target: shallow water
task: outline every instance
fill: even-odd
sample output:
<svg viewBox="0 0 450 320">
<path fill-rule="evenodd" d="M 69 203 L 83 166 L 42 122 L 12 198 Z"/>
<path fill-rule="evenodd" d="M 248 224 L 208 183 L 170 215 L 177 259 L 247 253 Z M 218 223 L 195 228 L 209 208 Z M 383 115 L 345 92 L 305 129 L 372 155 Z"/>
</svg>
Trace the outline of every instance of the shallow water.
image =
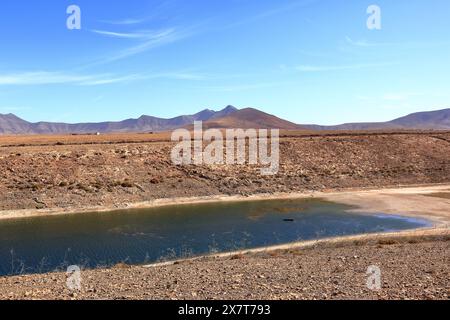
<svg viewBox="0 0 450 320">
<path fill-rule="evenodd" d="M 394 231 L 429 226 L 428 221 L 375 213 L 358 213 L 348 212 L 349 206 L 318 200 L 281 200 L 173 206 L 159 208 L 126 210 L 107 213 L 92 213 L 0 221 L 0 275 L 46 272 L 56 270 L 65 270 L 69 264 L 89 268 L 112 265 L 122 262 L 133 264 L 142 264 L 210 253 L 281 244 L 302 240 L 309 240 L 335 236 Z"/>
</svg>

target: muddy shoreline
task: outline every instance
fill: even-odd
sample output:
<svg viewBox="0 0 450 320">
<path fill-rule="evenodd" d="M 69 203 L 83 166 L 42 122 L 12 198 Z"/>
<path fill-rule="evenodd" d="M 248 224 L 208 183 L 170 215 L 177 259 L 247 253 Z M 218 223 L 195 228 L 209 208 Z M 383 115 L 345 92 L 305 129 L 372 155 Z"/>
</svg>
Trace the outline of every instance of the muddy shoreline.
<svg viewBox="0 0 450 320">
<path fill-rule="evenodd" d="M 19 219 L 47 216 L 52 216 L 74 214 L 81 214 L 91 212 L 112 212 L 120 210 L 126 210 L 197 204 L 275 200 L 292 199 L 323 199 L 328 201 L 346 204 L 355 207 L 352 211 L 358 212 L 363 211 L 378 212 L 386 214 L 393 214 L 426 219 L 431 221 L 437 226 L 444 226 L 450 224 L 450 209 L 450 200 L 425 196 L 429 194 L 444 192 L 450 192 L 450 184 L 439 184 L 441 185 L 411 186 L 394 188 L 347 190 L 339 191 L 291 193 L 259 194 L 244 196 L 237 195 L 231 196 L 224 195 L 182 198 L 170 198 L 134 203 L 127 203 L 120 206 L 83 207 L 77 208 L 64 208 L 9 210 L 0 211 L 0 220 Z M 410 206 L 408 202 L 412 198 L 415 206 Z"/>
</svg>

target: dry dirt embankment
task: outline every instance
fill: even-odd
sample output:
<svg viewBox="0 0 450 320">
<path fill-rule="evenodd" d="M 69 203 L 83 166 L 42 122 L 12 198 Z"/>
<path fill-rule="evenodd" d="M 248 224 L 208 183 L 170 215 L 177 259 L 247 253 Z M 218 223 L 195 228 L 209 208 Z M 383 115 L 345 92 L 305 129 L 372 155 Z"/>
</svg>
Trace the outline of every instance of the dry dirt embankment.
<svg viewBox="0 0 450 320">
<path fill-rule="evenodd" d="M 227 166 L 174 166 L 169 156 L 173 143 L 153 140 L 165 139 L 161 134 L 146 142 L 146 135 L 125 135 L 92 137 L 58 137 L 61 143 L 50 137 L 41 137 L 42 142 L 50 142 L 40 147 L 40 137 L 24 138 L 10 137 L 0 140 L 0 210 L 41 209 L 58 208 L 65 209 L 89 207 L 122 207 L 126 204 L 168 198 L 225 195 L 239 195 L 285 193 L 328 190 L 338 190 L 344 188 L 377 188 L 389 186 L 446 183 L 450 182 L 450 133 L 372 134 L 342 134 L 310 136 L 294 136 L 282 138 L 280 143 L 281 157 L 280 172 L 274 176 L 262 177 L 258 166 L 239 165 Z"/>
<path fill-rule="evenodd" d="M 344 188 L 371 189 L 402 185 L 450 183 L 450 133 L 431 133 L 427 134 L 388 134 L 287 137 L 281 139 L 281 165 L 279 174 L 271 177 L 261 177 L 257 166 L 176 167 L 170 161 L 171 143 L 158 141 L 130 141 L 126 136 L 117 136 L 114 143 L 107 142 L 110 137 L 91 137 L 92 141 L 85 144 L 82 137 L 76 137 L 76 144 L 66 144 L 75 138 L 60 137 L 66 142 L 58 143 L 48 136 L 43 140 L 54 141 L 40 147 L 39 137 L 33 137 L 31 145 L 23 146 L 0 146 L 0 211 L 27 209 L 71 209 L 91 207 L 107 208 L 157 199 L 188 197 L 285 193 L 289 196 L 310 191 L 327 191 L 325 198 L 358 206 L 364 210 L 423 216 L 425 212 L 443 228 L 392 235 L 353 237 L 322 242 L 312 245 L 292 244 L 283 248 L 262 250 L 250 253 L 236 253 L 228 256 L 200 258 L 152 268 L 121 266 L 115 268 L 83 271 L 83 291 L 74 294 L 66 288 L 66 274 L 29 275 L 0 278 L 0 299 L 206 299 L 350 299 L 390 299 L 401 298 L 424 299 L 448 299 L 450 291 L 449 230 L 448 191 L 446 186 L 428 188 L 425 195 L 419 190 L 399 190 L 336 192 Z M 367 268 L 372 265 L 380 267 L 382 274 L 382 291 L 373 291 L 366 288 Z"/>
</svg>

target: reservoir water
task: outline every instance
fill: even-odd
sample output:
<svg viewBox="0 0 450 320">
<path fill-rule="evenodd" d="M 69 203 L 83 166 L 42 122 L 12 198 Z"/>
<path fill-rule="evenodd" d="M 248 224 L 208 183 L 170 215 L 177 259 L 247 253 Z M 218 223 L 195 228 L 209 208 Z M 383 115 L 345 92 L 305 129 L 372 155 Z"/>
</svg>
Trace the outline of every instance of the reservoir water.
<svg viewBox="0 0 450 320">
<path fill-rule="evenodd" d="M 90 213 L 42 217 L 0 221 L 0 275 L 47 272 L 57 270 L 65 270 L 70 265 L 78 265 L 85 268 L 106 267 L 122 262 L 130 264 L 143 264 L 205 254 L 274 245 L 303 240 L 308 240 L 336 236 L 403 230 L 429 226 L 428 221 L 378 213 L 359 213 L 349 212 L 349 206 L 318 200 L 286 200 L 203 204 L 174 206 L 146 209 L 137 209 L 103 213 Z"/>
</svg>

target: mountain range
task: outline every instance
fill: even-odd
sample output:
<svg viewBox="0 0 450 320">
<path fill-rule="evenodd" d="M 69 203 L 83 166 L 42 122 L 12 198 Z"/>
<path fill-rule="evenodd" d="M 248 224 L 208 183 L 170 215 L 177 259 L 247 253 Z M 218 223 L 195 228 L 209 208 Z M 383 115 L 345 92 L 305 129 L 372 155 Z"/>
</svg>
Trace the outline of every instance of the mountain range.
<svg viewBox="0 0 450 320">
<path fill-rule="evenodd" d="M 171 130 L 187 126 L 191 124 L 195 121 L 206 121 L 224 117 L 239 110 L 231 106 L 229 106 L 218 112 L 207 109 L 193 115 L 184 115 L 169 119 L 160 118 L 144 115 L 136 119 L 131 119 L 115 122 L 83 123 L 70 124 L 66 123 L 44 122 L 31 123 L 24 120 L 13 114 L 0 115 L 0 134 L 67 134 L 71 133 L 75 134 L 88 133 L 129 132 L 138 132 L 161 131 Z"/>
<path fill-rule="evenodd" d="M 305 128 L 316 130 L 378 130 L 401 129 L 422 129 L 445 130 L 450 130 L 450 109 L 432 111 L 415 113 L 386 122 L 358 123 L 349 123 L 333 126 L 308 125 L 304 125 Z"/>
<path fill-rule="evenodd" d="M 131 119 L 115 122 L 83 123 L 74 124 L 50 122 L 40 122 L 34 123 L 26 121 L 13 114 L 0 114 L 0 134 L 72 134 L 122 132 L 155 132 L 172 130 L 178 128 L 191 128 L 194 121 L 204 121 L 204 128 L 268 128 L 266 129 L 277 128 L 285 130 L 379 130 L 402 129 L 423 129 L 450 130 L 450 109 L 415 113 L 388 122 L 360 123 L 350 123 L 333 126 L 309 125 L 300 125 L 277 117 L 252 108 L 238 109 L 232 106 L 228 106 L 219 112 L 207 109 L 192 115 L 184 115 L 169 119 L 160 118 L 144 115 L 136 119 Z"/>
</svg>

